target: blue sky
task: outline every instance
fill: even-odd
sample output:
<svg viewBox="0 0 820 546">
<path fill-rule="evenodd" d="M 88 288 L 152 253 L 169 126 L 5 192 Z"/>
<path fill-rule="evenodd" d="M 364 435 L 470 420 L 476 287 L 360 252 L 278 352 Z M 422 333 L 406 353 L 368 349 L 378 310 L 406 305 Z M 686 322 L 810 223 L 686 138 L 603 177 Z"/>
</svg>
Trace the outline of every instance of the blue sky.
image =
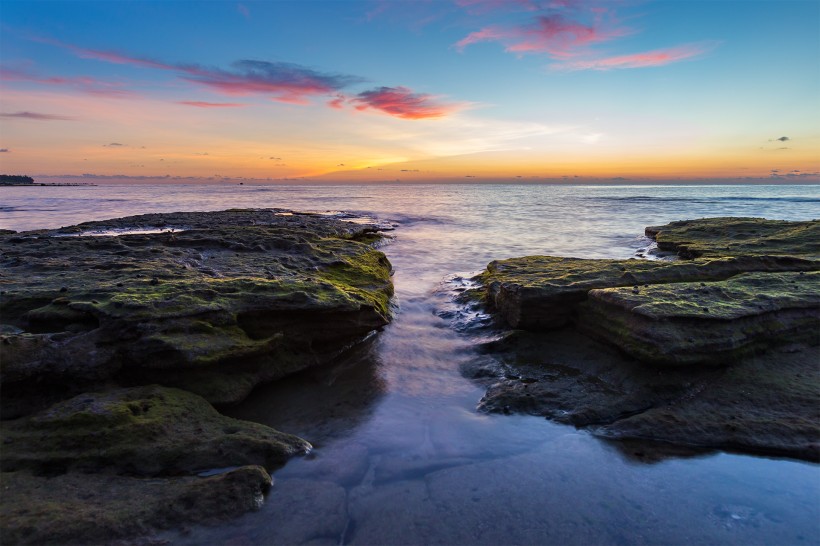
<svg viewBox="0 0 820 546">
<path fill-rule="evenodd" d="M 670 178 L 817 177 L 820 142 L 820 1 L 597 2 L 584 0 L 487 0 L 283 2 L 29 2 L 4 1 L 1 10 L 0 145 L 3 170 L 48 175 L 79 173 L 203 177 L 229 172 L 248 177 L 376 180 L 399 172 L 403 178 L 622 177 Z"/>
</svg>

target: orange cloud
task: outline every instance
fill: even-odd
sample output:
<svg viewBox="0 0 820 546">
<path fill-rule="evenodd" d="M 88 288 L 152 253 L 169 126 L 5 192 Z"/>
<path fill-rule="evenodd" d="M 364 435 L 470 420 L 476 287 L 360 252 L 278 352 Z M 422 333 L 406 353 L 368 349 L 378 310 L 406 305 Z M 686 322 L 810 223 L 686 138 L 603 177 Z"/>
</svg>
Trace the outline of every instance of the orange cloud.
<svg viewBox="0 0 820 546">
<path fill-rule="evenodd" d="M 351 100 L 357 110 L 376 109 L 395 117 L 412 120 L 444 117 L 463 108 L 463 104 L 440 102 L 436 96 L 422 93 L 415 93 L 409 88 L 399 86 L 397 87 L 381 87 L 359 93 L 356 97 Z"/>
</svg>

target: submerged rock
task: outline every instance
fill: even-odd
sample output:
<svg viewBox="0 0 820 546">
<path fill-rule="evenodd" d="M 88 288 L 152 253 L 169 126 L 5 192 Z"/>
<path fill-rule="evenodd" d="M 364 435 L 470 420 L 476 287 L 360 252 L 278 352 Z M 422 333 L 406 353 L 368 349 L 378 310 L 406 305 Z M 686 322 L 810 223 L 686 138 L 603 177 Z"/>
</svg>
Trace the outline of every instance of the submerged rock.
<svg viewBox="0 0 820 546">
<path fill-rule="evenodd" d="M 196 392 L 217 405 L 241 401 L 255 385 L 330 360 L 372 330 L 385 326 L 390 317 L 389 300 L 392 294 L 391 267 L 384 255 L 371 246 L 380 239 L 373 227 L 308 215 L 287 215 L 275 210 L 238 210 L 225 212 L 156 214 L 85 224 L 59 230 L 21 233 L 0 237 L 2 257 L 2 323 L 23 332 L 3 335 L 4 358 L 2 364 L 3 408 L 13 416 L 31 410 L 18 402 L 31 398 L 47 398 L 49 393 L 81 392 L 109 380 L 124 385 L 159 383 Z M 144 233 L 109 235 L 125 228 Z"/>
<path fill-rule="evenodd" d="M 524 412 L 592 429 L 602 436 L 779 454 L 813 460 L 820 460 L 820 371 L 817 367 L 820 333 L 820 222 L 789 222 L 754 219 L 713 218 L 674 223 L 646 229 L 663 250 L 676 250 L 685 261 L 596 260 L 535 256 L 492 262 L 481 276 L 488 308 L 512 327 L 531 331 L 507 336 L 485 347 L 482 368 L 504 372 L 480 375 L 489 388 L 478 408 L 501 413 Z M 498 362 L 488 367 L 488 357 Z"/>
</svg>

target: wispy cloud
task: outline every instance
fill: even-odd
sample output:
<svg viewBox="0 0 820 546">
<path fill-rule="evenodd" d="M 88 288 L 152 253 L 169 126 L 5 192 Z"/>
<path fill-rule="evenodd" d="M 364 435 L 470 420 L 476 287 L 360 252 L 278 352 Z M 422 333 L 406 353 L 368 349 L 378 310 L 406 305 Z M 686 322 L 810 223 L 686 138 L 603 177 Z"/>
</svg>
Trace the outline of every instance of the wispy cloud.
<svg viewBox="0 0 820 546">
<path fill-rule="evenodd" d="M 485 41 L 495 41 L 503 43 L 506 51 L 519 54 L 532 53 L 545 53 L 555 58 L 566 58 L 578 55 L 580 49 L 595 44 L 606 42 L 633 33 L 628 28 L 605 22 L 602 13 L 596 14 L 594 23 L 586 24 L 568 19 L 559 14 L 542 15 L 538 17 L 534 23 L 516 26 L 490 26 L 470 34 L 455 44 L 458 50 L 462 50 L 472 44 Z"/>
<path fill-rule="evenodd" d="M 232 64 L 230 69 L 211 68 L 194 64 L 170 63 L 133 56 L 117 52 L 89 49 L 53 40 L 41 39 L 41 41 L 67 49 L 77 56 L 117 64 L 126 64 L 139 67 L 171 71 L 184 80 L 201 85 L 225 95 L 233 96 L 266 95 L 276 101 L 298 104 L 306 104 L 308 96 L 332 94 L 348 86 L 366 81 L 362 78 L 350 75 L 322 72 L 293 63 L 252 60 L 240 60 Z"/>
<path fill-rule="evenodd" d="M 103 147 L 125 147 L 128 145 L 116 142 L 111 142 L 113 143 L 105 144 L 104 143 Z"/>
<path fill-rule="evenodd" d="M 124 84 L 120 83 L 109 82 L 86 76 L 72 77 L 62 77 L 58 76 L 50 77 L 40 76 L 24 70 L 0 67 L 0 81 L 32 82 L 52 86 L 70 87 L 92 95 L 113 98 L 132 98 L 135 94 L 122 88 Z"/>
<path fill-rule="evenodd" d="M 178 104 L 201 108 L 228 108 L 243 107 L 247 105 L 240 103 L 229 103 L 198 101 L 179 101 Z"/>
<path fill-rule="evenodd" d="M 560 63 L 551 64 L 551 68 L 561 70 L 599 70 L 603 71 L 615 69 L 641 68 L 659 66 L 700 57 L 716 46 L 710 43 L 692 44 L 640 53 L 585 60 L 570 60 Z"/>
<path fill-rule="evenodd" d="M 400 86 L 396 87 L 381 87 L 359 93 L 351 101 L 357 110 L 376 109 L 393 116 L 405 119 L 417 119 L 438 118 L 446 116 L 465 107 L 464 104 L 442 102 L 439 97 L 422 93 L 415 93 L 409 88 Z"/>
<path fill-rule="evenodd" d="M 43 121 L 70 121 L 75 119 L 73 118 L 64 116 L 40 113 L 24 111 L 20 112 L 12 113 L 0 113 L 0 117 L 14 119 L 23 119 Z"/>
<path fill-rule="evenodd" d="M 10 150 L 7 148 L 2 148 L 1 150 L 0 148 L 0 153 L 10 153 Z"/>
<path fill-rule="evenodd" d="M 470 33 L 455 44 L 456 49 L 463 52 L 467 47 L 480 42 L 497 42 L 504 46 L 505 51 L 521 56 L 527 54 L 543 54 L 558 62 L 550 68 L 564 70 L 607 70 L 661 66 L 699 57 L 717 46 L 717 42 L 704 42 L 680 45 L 642 52 L 618 55 L 606 54 L 595 50 L 604 45 L 637 32 L 622 23 L 612 4 L 603 4 L 580 0 L 456 0 L 457 4 L 473 15 L 492 14 L 497 18 L 515 12 L 527 12 L 527 20 L 509 24 L 492 24 Z"/>
<path fill-rule="evenodd" d="M 247 19 L 250 19 L 250 10 L 245 4 L 239 3 L 237 5 L 237 10 L 241 15 Z"/>
<path fill-rule="evenodd" d="M 178 70 L 183 72 L 182 79 L 206 86 L 221 93 L 232 96 L 242 96 L 258 94 L 269 95 L 273 100 L 304 105 L 307 96 L 331 94 L 351 85 L 366 80 L 355 76 L 319 72 L 293 63 L 250 60 L 241 60 L 231 64 L 232 70 L 189 68 L 182 67 Z"/>
</svg>

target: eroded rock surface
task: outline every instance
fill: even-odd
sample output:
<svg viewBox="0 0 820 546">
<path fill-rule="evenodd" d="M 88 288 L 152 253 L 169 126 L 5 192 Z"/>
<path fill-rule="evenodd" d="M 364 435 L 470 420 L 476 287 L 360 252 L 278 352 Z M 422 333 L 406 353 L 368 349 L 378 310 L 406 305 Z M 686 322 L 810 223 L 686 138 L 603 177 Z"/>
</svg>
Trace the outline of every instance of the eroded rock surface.
<svg viewBox="0 0 820 546">
<path fill-rule="evenodd" d="M 390 320 L 391 266 L 374 246 L 381 238 L 374 226 L 268 209 L 144 215 L 53 230 L 0 234 L 0 382 L 2 386 L 0 533 L 10 543 L 104 543 L 190 522 L 212 523 L 259 507 L 272 481 L 267 471 L 310 449 L 309 442 L 263 425 L 226 417 L 211 406 L 241 401 L 258 383 L 331 361 Z"/>
<path fill-rule="evenodd" d="M 93 222 L 59 230 L 21 233 L 0 237 L 2 322 L 11 333 L 3 335 L 3 409 L 16 415 L 25 411 L 17 402 L 46 396 L 51 390 L 63 393 L 73 386 L 77 393 L 107 380 L 126 385 L 156 383 L 188 389 L 217 404 L 239 402 L 256 385 L 313 365 L 328 362 L 353 342 L 389 322 L 390 264 L 371 244 L 380 238 L 372 227 L 307 215 L 292 215 L 273 210 L 243 210 L 211 213 L 152 214 L 104 222 Z M 152 228 L 178 231 L 100 236 L 90 234 L 125 229 L 148 230 Z"/>
<path fill-rule="evenodd" d="M 478 408 L 488 411 L 528 413 L 592 429 L 603 436 L 786 455 L 820 461 L 820 301 L 820 222 L 790 222 L 740 218 L 709 218 L 647 228 L 647 234 L 656 238 L 661 249 L 677 251 L 683 261 L 597 260 L 536 256 L 493 262 L 481 276 L 487 307 L 511 327 L 524 329 L 485 346 L 485 354 L 464 372 L 489 386 Z"/>
</svg>

